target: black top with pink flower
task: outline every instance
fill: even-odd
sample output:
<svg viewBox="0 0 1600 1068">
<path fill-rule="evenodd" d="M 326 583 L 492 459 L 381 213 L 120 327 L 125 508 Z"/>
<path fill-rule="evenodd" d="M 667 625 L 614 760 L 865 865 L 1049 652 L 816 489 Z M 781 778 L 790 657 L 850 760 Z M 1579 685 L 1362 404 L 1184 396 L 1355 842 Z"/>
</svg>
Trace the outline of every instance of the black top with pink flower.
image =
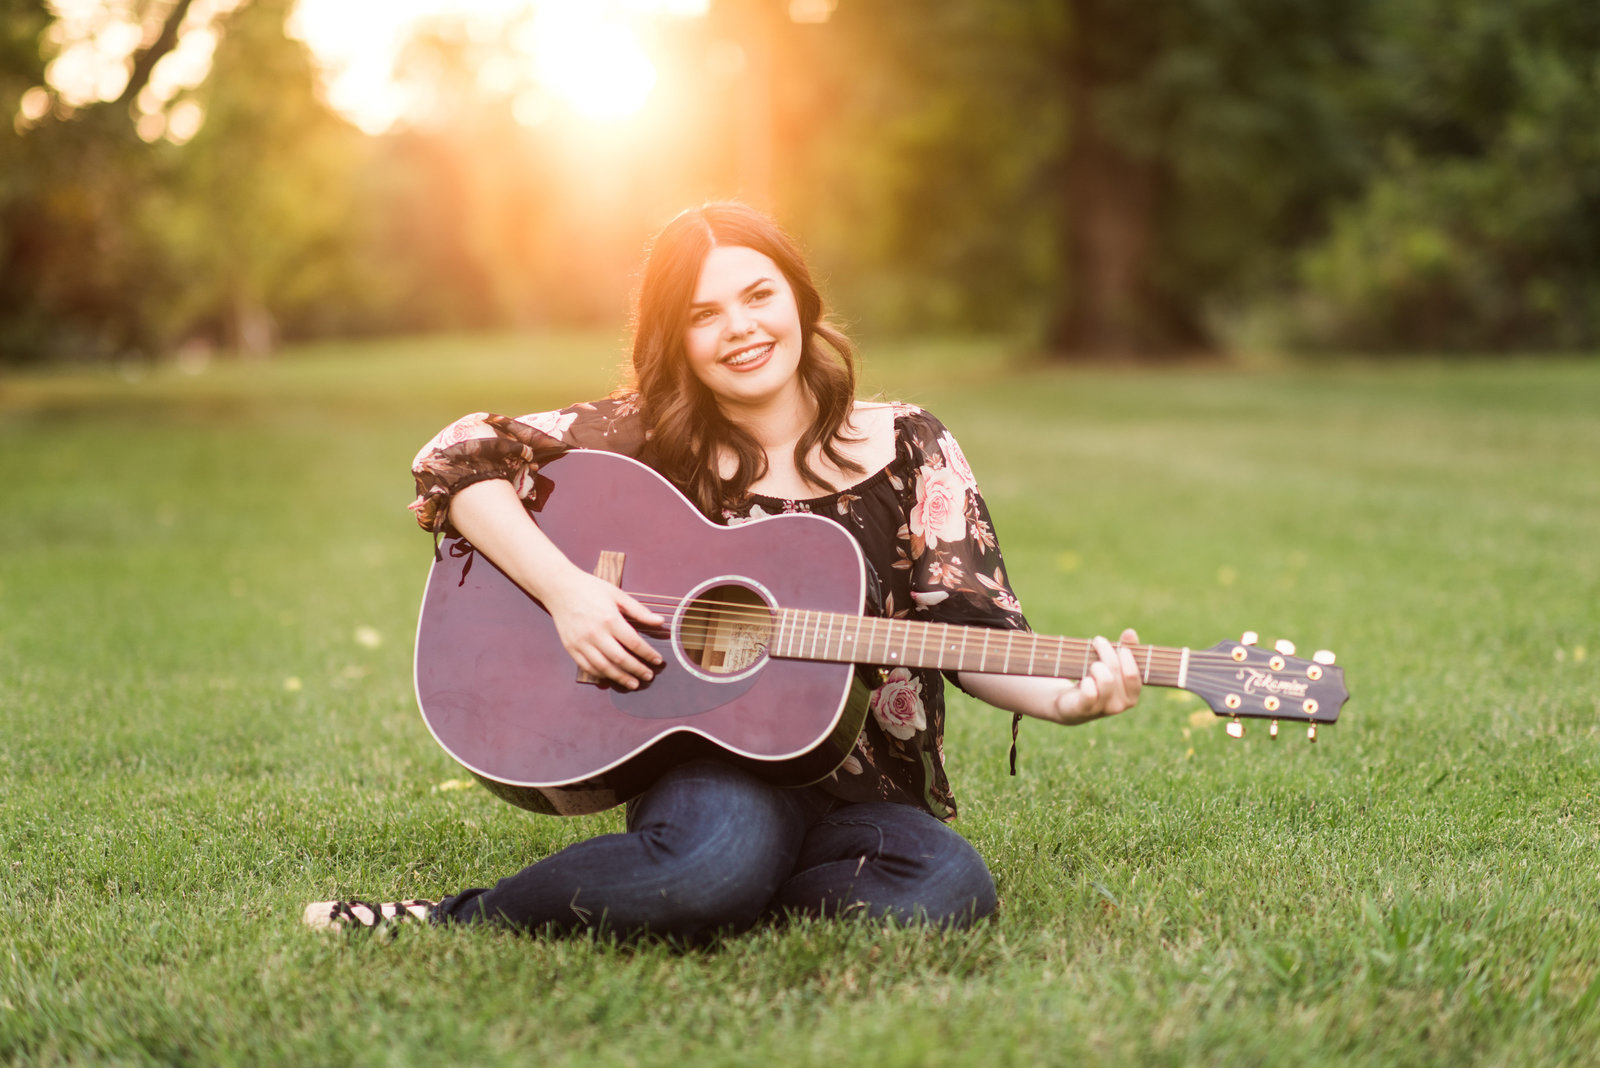
<svg viewBox="0 0 1600 1068">
<path fill-rule="evenodd" d="M 730 525 L 784 512 L 808 512 L 837 521 L 858 540 L 878 585 L 875 609 L 890 618 L 1027 630 L 1026 620 L 1008 583 L 993 526 L 971 469 L 953 435 L 933 415 L 907 404 L 894 405 L 895 456 L 888 465 L 846 490 L 807 500 L 785 500 L 754 494 L 721 518 Z M 507 478 L 525 500 L 532 496 L 537 468 L 572 448 L 597 448 L 649 462 L 648 439 L 635 394 L 514 418 L 477 412 L 450 425 L 425 446 L 412 465 L 419 495 L 412 507 L 425 530 L 447 533 L 449 497 L 465 486 L 484 479 Z M 859 669 L 872 688 L 870 712 L 853 752 L 821 787 L 844 800 L 908 803 L 943 819 L 953 819 L 957 808 L 943 763 L 944 685 L 939 670 L 864 666 Z"/>
</svg>

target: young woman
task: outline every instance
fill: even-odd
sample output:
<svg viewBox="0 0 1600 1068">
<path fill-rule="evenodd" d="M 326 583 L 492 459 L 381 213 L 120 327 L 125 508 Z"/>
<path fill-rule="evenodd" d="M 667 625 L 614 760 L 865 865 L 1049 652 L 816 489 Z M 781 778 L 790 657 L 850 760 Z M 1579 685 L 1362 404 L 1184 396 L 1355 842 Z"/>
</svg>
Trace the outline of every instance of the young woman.
<svg viewBox="0 0 1600 1068">
<path fill-rule="evenodd" d="M 459 533 L 545 606 L 576 665 L 629 690 L 649 680 L 663 661 L 635 629 L 665 622 L 654 611 L 614 586 L 576 567 L 542 534 L 525 509 L 539 466 L 573 448 L 605 449 L 640 459 L 670 479 L 710 517 L 729 524 L 800 509 L 837 521 L 857 539 L 879 585 L 877 607 L 885 616 L 1013 629 L 1027 628 L 1004 571 L 992 524 L 970 468 L 953 436 L 933 416 L 913 406 L 856 401 L 853 349 L 825 319 L 819 293 L 795 244 L 771 219 L 741 204 L 722 203 L 684 212 L 653 242 L 641 289 L 632 350 L 634 387 L 608 399 L 516 419 L 480 413 L 451 424 L 423 449 L 413 465 L 420 495 L 413 506 L 424 529 Z M 959 927 L 989 914 L 997 906 L 993 880 L 975 849 L 947 825 L 957 809 L 943 766 L 943 678 L 936 670 L 861 668 L 873 689 L 866 724 L 844 765 L 819 784 L 785 790 L 714 760 L 679 765 L 627 806 L 626 831 L 576 844 L 484 889 L 470 889 L 435 902 L 318 902 L 305 910 L 312 927 L 371 926 L 412 918 L 444 923 L 498 923 L 525 930 L 604 929 L 628 936 L 646 932 L 689 940 L 747 928 L 767 915 L 865 915 Z M 1125 711 L 1140 697 L 1140 677 L 1129 651 L 1097 637 L 1098 660 L 1081 682 L 963 672 L 949 676 L 964 690 L 1001 709 L 1069 725 Z"/>
</svg>

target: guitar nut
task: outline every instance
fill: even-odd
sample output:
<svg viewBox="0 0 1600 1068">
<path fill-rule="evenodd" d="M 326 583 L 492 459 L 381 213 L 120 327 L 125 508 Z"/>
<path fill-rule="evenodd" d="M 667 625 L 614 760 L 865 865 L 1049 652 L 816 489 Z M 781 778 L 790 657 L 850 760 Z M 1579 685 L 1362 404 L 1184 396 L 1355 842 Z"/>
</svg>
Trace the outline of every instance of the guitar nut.
<svg viewBox="0 0 1600 1068">
<path fill-rule="evenodd" d="M 1238 694 L 1227 694 L 1224 700 L 1225 706 L 1231 710 L 1235 710 L 1241 707 L 1242 701 Z"/>
<path fill-rule="evenodd" d="M 1279 698 L 1274 695 L 1270 695 L 1263 699 L 1263 707 L 1268 711 L 1277 711 L 1280 705 Z"/>
<path fill-rule="evenodd" d="M 1243 645 L 1234 647 L 1231 655 L 1233 660 L 1237 662 L 1244 662 L 1248 655 L 1247 649 Z"/>
<path fill-rule="evenodd" d="M 1304 702 L 1303 709 L 1307 715 L 1313 715 L 1318 711 L 1319 707 L 1318 702 L 1314 699 L 1308 699 Z"/>
<path fill-rule="evenodd" d="M 1269 666 L 1272 671 L 1280 671 L 1284 670 L 1286 663 L 1282 656 L 1273 656 L 1269 661 Z"/>
<path fill-rule="evenodd" d="M 1312 681 L 1318 681 L 1323 677 L 1323 672 L 1320 665 L 1314 664 L 1307 668 L 1307 678 Z"/>
</svg>

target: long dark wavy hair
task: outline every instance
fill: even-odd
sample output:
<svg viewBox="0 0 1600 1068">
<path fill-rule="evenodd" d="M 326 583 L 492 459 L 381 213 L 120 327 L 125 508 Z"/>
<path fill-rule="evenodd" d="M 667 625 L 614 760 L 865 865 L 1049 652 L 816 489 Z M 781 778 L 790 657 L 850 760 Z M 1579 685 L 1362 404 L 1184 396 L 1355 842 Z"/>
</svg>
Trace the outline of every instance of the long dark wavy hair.
<svg viewBox="0 0 1600 1068">
<path fill-rule="evenodd" d="M 808 459 L 818 447 L 837 469 L 860 474 L 864 469 L 844 456 L 839 445 L 854 440 L 844 431 L 856 393 L 856 355 L 848 337 L 825 320 L 822 299 L 798 246 L 772 218 L 739 202 L 718 202 L 685 211 L 672 220 L 652 241 L 637 302 L 632 343 L 633 386 L 640 392 L 645 425 L 652 431 L 648 457 L 654 466 L 675 483 L 710 517 L 738 504 L 768 468 L 766 454 L 753 436 L 722 414 L 713 394 L 691 371 L 684 346 L 693 296 L 704 259 L 714 247 L 746 247 L 766 255 L 779 267 L 793 291 L 803 332 L 798 374 L 817 407 L 815 417 L 795 445 L 795 466 L 802 478 L 823 493 L 837 490 L 813 470 Z M 726 449 L 738 462 L 729 478 L 721 476 L 719 461 Z"/>
</svg>

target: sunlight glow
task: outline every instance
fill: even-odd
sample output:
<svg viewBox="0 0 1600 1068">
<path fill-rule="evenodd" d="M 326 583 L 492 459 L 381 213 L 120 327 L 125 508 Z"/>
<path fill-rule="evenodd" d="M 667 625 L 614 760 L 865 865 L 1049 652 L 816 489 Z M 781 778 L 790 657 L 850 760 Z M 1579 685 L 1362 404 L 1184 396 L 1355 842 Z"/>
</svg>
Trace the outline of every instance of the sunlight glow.
<svg viewBox="0 0 1600 1068">
<path fill-rule="evenodd" d="M 328 103 L 368 132 L 381 132 L 408 115 L 429 112 L 429 101 L 415 99 L 416 89 L 396 82 L 396 61 L 410 36 L 420 27 L 446 18 L 463 26 L 474 40 L 500 48 L 502 53 L 485 60 L 478 72 L 478 85 L 487 93 L 511 99 L 517 120 L 531 126 L 548 118 L 557 104 L 593 121 L 616 120 L 636 113 L 647 103 L 657 79 L 657 67 L 639 36 L 638 27 L 648 19 L 700 17 L 707 12 L 710 0 L 300 0 L 289 30 L 311 48 L 326 72 Z"/>
<path fill-rule="evenodd" d="M 629 26 L 614 16 L 608 17 L 603 7 L 545 4 L 518 38 L 518 45 L 534 60 L 536 77 L 550 92 L 590 118 L 619 118 L 639 111 L 656 82 L 656 69 Z"/>
</svg>

